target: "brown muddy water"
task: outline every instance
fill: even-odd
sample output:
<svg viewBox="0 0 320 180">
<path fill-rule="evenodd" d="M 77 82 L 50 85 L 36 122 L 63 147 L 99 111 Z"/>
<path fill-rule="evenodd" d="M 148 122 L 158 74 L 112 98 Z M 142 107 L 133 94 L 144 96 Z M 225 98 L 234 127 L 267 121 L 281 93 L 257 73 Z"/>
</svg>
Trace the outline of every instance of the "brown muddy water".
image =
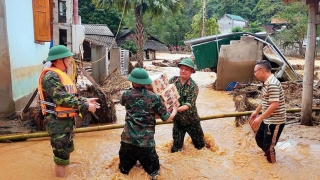
<svg viewBox="0 0 320 180">
<path fill-rule="evenodd" d="M 235 179 L 239 180 L 256 179 L 320 179 L 320 154 L 319 127 L 305 127 L 295 123 L 287 125 L 276 147 L 277 163 L 269 164 L 255 143 L 254 135 L 248 124 L 235 128 L 233 117 L 201 121 L 206 140 L 212 145 L 210 149 L 195 150 L 187 134 L 182 152 L 170 154 L 170 147 L 172 143 L 172 124 L 158 125 L 156 129 L 155 139 L 157 144 L 156 149 L 159 156 L 161 166 L 159 180 L 189 180 L 226 179 Z M 129 175 L 122 175 L 118 169 L 119 160 L 118 154 L 122 129 L 115 129 L 95 132 L 76 134 L 75 141 L 76 150 L 71 155 L 71 162 L 67 169 L 65 178 L 56 178 L 54 172 L 54 163 L 49 138 L 30 139 L 24 142 L 8 143 L 0 143 L 0 179 L 16 180 L 53 179 L 65 179 L 70 180 L 89 179 L 140 180 L 149 179 L 148 175 L 138 164 L 130 171 Z M 200 89 L 197 104 L 200 116 L 206 116 L 234 112 L 234 104 L 227 92 L 214 91 L 211 87 L 216 75 L 211 72 L 197 72 L 191 76 L 198 82 Z M 167 72 L 169 76 L 178 75 L 178 68 L 156 68 L 151 73 Z M 125 112 L 123 106 L 117 105 L 118 123 L 123 124 Z"/>
</svg>

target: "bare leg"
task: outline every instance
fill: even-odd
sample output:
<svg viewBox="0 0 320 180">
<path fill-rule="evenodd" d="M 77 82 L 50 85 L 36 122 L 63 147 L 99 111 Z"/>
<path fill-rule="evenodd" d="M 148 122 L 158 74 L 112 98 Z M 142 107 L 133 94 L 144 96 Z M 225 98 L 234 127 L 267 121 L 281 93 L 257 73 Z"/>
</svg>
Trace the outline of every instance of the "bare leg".
<svg viewBox="0 0 320 180">
<path fill-rule="evenodd" d="M 62 166 L 55 164 L 55 172 L 57 177 L 64 177 L 65 175 L 65 166 Z"/>
</svg>

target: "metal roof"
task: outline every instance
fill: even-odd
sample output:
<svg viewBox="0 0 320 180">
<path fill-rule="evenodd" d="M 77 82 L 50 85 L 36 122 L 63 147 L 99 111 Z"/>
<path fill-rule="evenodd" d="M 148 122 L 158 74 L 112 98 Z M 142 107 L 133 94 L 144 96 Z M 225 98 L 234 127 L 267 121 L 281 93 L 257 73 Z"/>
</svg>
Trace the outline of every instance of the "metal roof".
<svg viewBox="0 0 320 180">
<path fill-rule="evenodd" d="M 234 20 L 243 21 L 245 21 L 245 19 L 244 19 L 240 16 L 230 14 L 226 14 L 228 17 Z"/>
</svg>

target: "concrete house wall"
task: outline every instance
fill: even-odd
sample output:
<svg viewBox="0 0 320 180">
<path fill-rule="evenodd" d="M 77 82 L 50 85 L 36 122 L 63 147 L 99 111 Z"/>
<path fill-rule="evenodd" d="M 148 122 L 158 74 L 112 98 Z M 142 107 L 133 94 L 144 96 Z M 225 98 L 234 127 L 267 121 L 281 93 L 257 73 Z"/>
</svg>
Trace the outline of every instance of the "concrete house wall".
<svg viewBox="0 0 320 180">
<path fill-rule="evenodd" d="M 226 13 L 223 17 L 218 20 L 219 29 L 222 35 L 223 34 L 232 33 L 232 29 L 238 26 L 242 28 L 246 26 L 246 22 L 244 21 L 235 20 L 231 18 L 230 18 Z"/>
<path fill-rule="evenodd" d="M 45 43 L 41 44 L 35 43 L 34 36 L 33 15 L 32 0 L 0 0 L 0 41 L 1 39 L 0 48 L 0 71 L 2 77 L 0 81 L 0 113 L 8 113 L 22 110 L 37 86 L 38 78 L 42 68 L 42 62 L 47 56 L 49 49 L 50 43 Z"/>
</svg>

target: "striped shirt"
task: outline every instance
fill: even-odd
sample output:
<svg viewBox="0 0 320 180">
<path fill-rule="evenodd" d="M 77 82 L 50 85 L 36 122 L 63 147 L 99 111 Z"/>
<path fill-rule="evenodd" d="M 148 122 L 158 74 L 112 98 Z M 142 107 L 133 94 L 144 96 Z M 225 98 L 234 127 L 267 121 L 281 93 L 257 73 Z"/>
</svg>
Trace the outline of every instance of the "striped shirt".
<svg viewBox="0 0 320 180">
<path fill-rule="evenodd" d="M 270 114 L 270 116 L 264 119 L 264 123 L 267 124 L 282 124 L 286 122 L 285 100 L 285 99 L 283 90 L 280 82 L 272 73 L 265 82 L 263 87 L 262 90 L 263 95 L 262 98 L 262 111 L 265 112 L 270 105 L 270 102 L 279 102 L 279 106 L 278 107 L 274 112 Z"/>
</svg>

